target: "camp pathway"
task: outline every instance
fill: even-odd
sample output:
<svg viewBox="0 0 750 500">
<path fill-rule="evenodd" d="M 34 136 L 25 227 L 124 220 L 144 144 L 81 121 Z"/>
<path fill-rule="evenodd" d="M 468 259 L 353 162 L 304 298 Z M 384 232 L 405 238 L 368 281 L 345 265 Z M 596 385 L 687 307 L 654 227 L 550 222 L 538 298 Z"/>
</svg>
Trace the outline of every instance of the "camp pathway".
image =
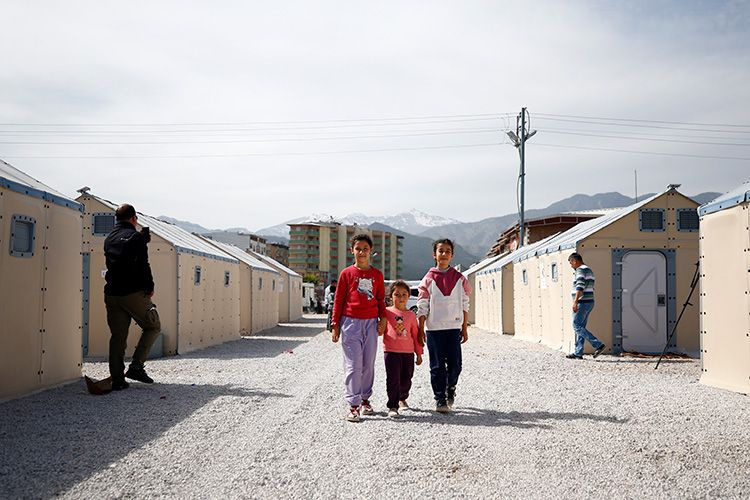
<svg viewBox="0 0 750 500">
<path fill-rule="evenodd" d="M 61 496 L 67 498 L 237 498 L 468 497 L 599 498 L 603 497 L 742 497 L 750 490 L 750 400 L 745 396 L 699 385 L 700 363 L 696 360 L 667 360 L 655 371 L 651 360 L 602 356 L 596 360 L 566 360 L 561 352 L 472 328 L 464 352 L 464 365 L 453 415 L 436 415 L 429 387 L 428 362 L 416 368 L 410 410 L 398 421 L 385 417 L 385 375 L 379 354 L 373 403 L 378 414 L 356 423 L 345 422 L 340 344 L 332 344 L 322 316 L 306 316 L 301 320 L 202 351 L 148 362 L 148 371 L 158 382 L 152 385 L 133 383 L 129 389 L 103 396 L 87 395 L 83 381 L 0 404 L 0 498 Z M 85 363 L 84 373 L 98 379 L 107 375 L 106 363 Z"/>
</svg>

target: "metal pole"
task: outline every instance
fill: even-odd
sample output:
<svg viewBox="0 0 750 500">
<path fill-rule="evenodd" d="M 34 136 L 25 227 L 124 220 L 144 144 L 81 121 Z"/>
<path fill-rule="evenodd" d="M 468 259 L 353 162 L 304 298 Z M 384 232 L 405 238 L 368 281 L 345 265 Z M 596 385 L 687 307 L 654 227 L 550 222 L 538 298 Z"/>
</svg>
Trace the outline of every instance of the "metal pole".
<svg viewBox="0 0 750 500">
<path fill-rule="evenodd" d="M 639 202 L 638 201 L 638 187 L 637 174 L 637 170 L 634 170 L 634 174 L 635 192 L 635 203 Z"/>
<path fill-rule="evenodd" d="M 526 130 L 526 109 L 524 106 L 521 111 L 521 124 L 518 137 L 520 142 L 519 146 L 520 162 L 520 210 L 519 233 L 520 239 L 518 247 L 523 247 L 525 240 L 524 211 L 525 193 L 525 152 Z"/>
</svg>

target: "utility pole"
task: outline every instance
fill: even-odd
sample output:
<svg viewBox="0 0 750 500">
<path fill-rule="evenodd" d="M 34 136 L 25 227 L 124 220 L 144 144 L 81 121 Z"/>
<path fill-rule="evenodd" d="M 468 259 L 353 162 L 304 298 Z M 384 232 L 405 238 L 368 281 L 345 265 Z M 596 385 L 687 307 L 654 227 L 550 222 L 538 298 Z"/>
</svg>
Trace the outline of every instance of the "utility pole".
<svg viewBox="0 0 750 500">
<path fill-rule="evenodd" d="M 535 134 L 537 130 L 530 130 L 530 116 L 527 121 L 528 112 L 526 107 L 523 107 L 520 114 L 517 116 L 516 125 L 516 132 L 508 131 L 507 134 L 515 147 L 519 150 L 520 161 L 519 184 L 520 193 L 517 193 L 519 204 L 519 248 L 523 246 L 525 242 L 525 218 L 524 214 L 525 208 L 525 142 Z"/>
<path fill-rule="evenodd" d="M 525 244 L 525 219 L 524 215 L 525 201 L 525 152 L 526 130 L 526 108 L 523 106 L 520 116 L 520 129 L 518 134 L 520 141 L 519 149 L 520 161 L 520 171 L 519 175 L 520 183 L 520 196 L 519 233 L 519 248 Z"/>
</svg>

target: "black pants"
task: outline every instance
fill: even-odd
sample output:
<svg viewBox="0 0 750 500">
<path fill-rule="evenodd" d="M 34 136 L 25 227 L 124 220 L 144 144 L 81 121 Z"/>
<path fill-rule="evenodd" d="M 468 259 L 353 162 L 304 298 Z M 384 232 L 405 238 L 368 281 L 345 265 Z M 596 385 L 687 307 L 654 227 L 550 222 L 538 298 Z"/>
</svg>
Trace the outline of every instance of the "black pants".
<svg viewBox="0 0 750 500">
<path fill-rule="evenodd" d="M 386 382 L 388 399 L 387 406 L 390 409 L 398 409 L 399 401 L 408 399 L 414 371 L 415 361 L 413 353 L 405 353 L 385 352 L 384 357 L 386 372 Z"/>
<path fill-rule="evenodd" d="M 427 331 L 426 338 L 429 355 L 431 382 L 435 400 L 439 404 L 446 404 L 446 388 L 456 386 L 462 367 L 461 342 L 461 329 L 456 329 L 447 330 Z"/>
</svg>

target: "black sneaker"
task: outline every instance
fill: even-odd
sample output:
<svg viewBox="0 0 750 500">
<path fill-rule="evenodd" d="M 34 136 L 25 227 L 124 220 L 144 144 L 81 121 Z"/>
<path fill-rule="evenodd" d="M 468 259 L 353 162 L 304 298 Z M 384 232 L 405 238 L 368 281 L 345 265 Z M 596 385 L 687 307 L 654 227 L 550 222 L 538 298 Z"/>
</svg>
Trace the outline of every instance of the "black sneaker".
<svg viewBox="0 0 750 500">
<path fill-rule="evenodd" d="M 115 391 L 123 390 L 129 388 L 129 383 L 127 382 L 123 379 L 123 380 L 112 381 L 112 390 Z"/>
<path fill-rule="evenodd" d="M 129 368 L 125 374 L 125 377 L 138 381 L 145 383 L 150 384 L 155 381 L 147 375 L 144 369 L 137 369 Z"/>
<path fill-rule="evenodd" d="M 451 409 L 454 405 L 456 391 L 456 387 L 454 386 L 452 387 L 448 387 L 446 393 L 446 400 L 447 406 L 451 407 Z"/>
<path fill-rule="evenodd" d="M 598 356 L 605 350 L 606 347 L 603 343 L 600 347 L 595 350 L 592 356 L 594 358 L 596 358 Z"/>
<path fill-rule="evenodd" d="M 573 353 L 566 355 L 567 360 L 568 359 L 573 359 L 582 360 L 583 358 L 583 356 L 579 356 Z"/>
</svg>

